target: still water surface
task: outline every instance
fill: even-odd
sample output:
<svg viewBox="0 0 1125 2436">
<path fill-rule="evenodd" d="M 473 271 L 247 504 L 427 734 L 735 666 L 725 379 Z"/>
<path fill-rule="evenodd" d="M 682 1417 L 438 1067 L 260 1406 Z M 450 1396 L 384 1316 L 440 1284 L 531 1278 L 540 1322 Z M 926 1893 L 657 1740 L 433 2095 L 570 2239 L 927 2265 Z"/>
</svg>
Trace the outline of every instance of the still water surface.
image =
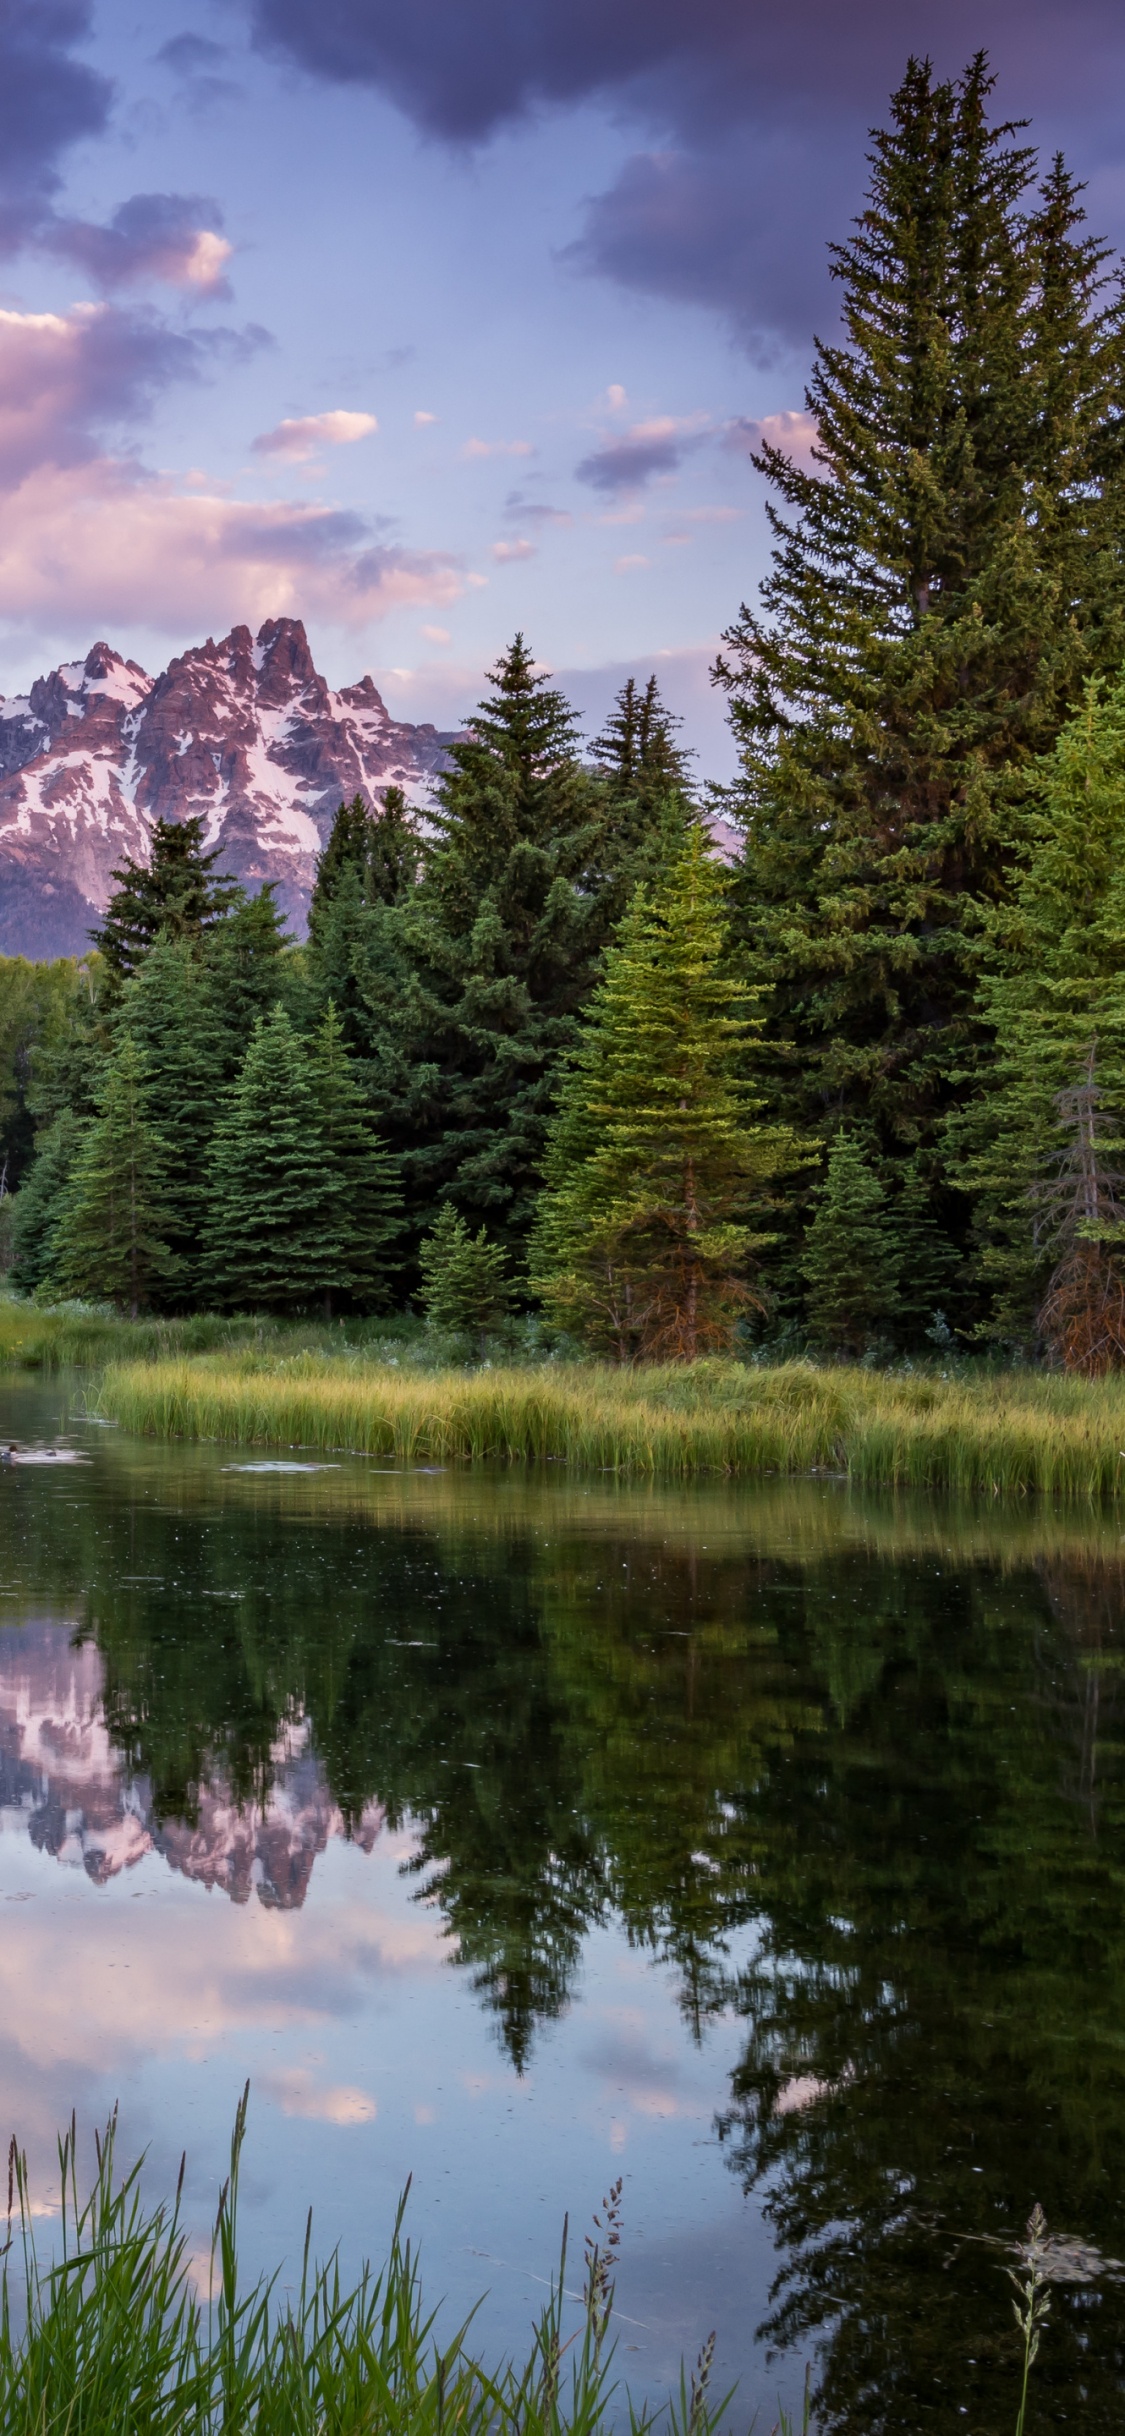
<svg viewBox="0 0 1125 2436">
<path fill-rule="evenodd" d="M 637 2392 L 654 2392 L 717 2326 L 719 2371 L 740 2380 L 738 2420 L 797 2397 L 806 2359 L 821 2390 L 820 2426 L 854 2435 L 1010 2427 L 1016 2355 L 1000 2252 L 1039 2198 L 1053 2224 L 1125 2258 L 1125 1553 L 1116 1519 L 854 1497 L 831 1481 L 658 1491 L 564 1478 L 340 1465 L 292 1472 L 226 1448 L 154 1448 L 82 1420 L 82 1390 L 0 1387 L 0 1433 L 78 1449 L 84 1462 L 0 1471 L 0 2132 L 18 2131 L 47 2210 L 55 2130 L 75 2108 L 87 2136 L 119 2099 L 126 2150 L 148 2146 L 152 2189 L 169 2187 L 187 2146 L 187 2212 L 202 2255 L 238 2091 L 252 2081 L 243 2217 L 248 2263 L 294 2271 L 310 2201 L 320 2250 L 380 2254 L 406 2176 L 429 2291 L 461 2313 L 485 2290 L 482 2341 L 523 2349 L 566 2213 L 583 2230 L 612 2179 L 624 2176 L 619 2365 Z M 1125 2298 L 1114 2278 L 1055 2297 L 1032 2425 L 1120 2431 L 1125 2415 Z"/>
</svg>

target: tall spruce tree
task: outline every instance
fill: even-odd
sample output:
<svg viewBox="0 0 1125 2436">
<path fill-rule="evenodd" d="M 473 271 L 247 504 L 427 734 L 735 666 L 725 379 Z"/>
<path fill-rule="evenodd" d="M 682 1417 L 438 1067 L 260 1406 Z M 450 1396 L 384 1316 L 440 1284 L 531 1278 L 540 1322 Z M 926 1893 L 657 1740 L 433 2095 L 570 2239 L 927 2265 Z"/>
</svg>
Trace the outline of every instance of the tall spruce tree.
<svg viewBox="0 0 1125 2436">
<path fill-rule="evenodd" d="M 168 1241 L 168 1146 L 152 1120 L 148 1078 L 140 1046 L 127 1031 L 105 1069 L 97 1118 L 85 1132 L 68 1184 L 52 1246 L 47 1282 L 64 1295 L 111 1300 L 132 1317 L 173 1292 L 179 1265 Z"/>
<path fill-rule="evenodd" d="M 806 1236 L 801 1265 L 806 1283 L 809 1332 L 818 1349 L 828 1353 L 856 1357 L 891 1336 L 897 1314 L 899 1258 L 888 1214 L 886 1192 L 855 1137 L 842 1128 L 830 1148 L 826 1174 L 814 1193 L 814 1211 Z"/>
<path fill-rule="evenodd" d="M 258 1020 L 268 1015 L 277 1002 L 285 1003 L 290 1014 L 300 991 L 288 952 L 294 946 L 275 898 L 274 885 L 268 882 L 252 896 L 241 890 L 231 900 L 223 918 L 205 932 L 201 959 L 209 981 L 214 1011 L 223 1031 L 227 1077 L 232 1081 L 240 1066 Z"/>
<path fill-rule="evenodd" d="M 209 1297 L 228 1308 L 285 1313 L 315 1309 L 330 1295 L 338 1272 L 338 1199 L 335 1180 L 326 1167 L 309 1051 L 279 1006 L 268 1019 L 258 1020 L 237 1081 L 215 1132 L 210 1171 L 210 1205 L 206 1235 L 205 1276 Z"/>
<path fill-rule="evenodd" d="M 404 902 L 417 882 L 422 846 L 401 788 L 388 786 L 381 804 L 369 811 L 360 795 L 339 807 L 327 846 L 320 858 L 309 912 L 308 969 L 314 1000 L 321 1007 L 333 1002 L 350 1048 L 364 1050 L 371 1026 L 371 990 L 364 987 L 385 950 L 386 913 Z"/>
<path fill-rule="evenodd" d="M 1076 187 L 1059 161 L 1033 195 L 1034 155 L 1010 126 L 988 124 L 991 75 L 979 56 L 958 82 L 936 80 L 927 62 L 912 61 L 872 148 L 869 199 L 850 242 L 832 249 L 844 316 L 841 339 L 819 344 L 806 402 L 814 440 L 811 466 L 767 443 L 754 459 L 780 499 L 761 615 L 744 607 L 719 666 L 743 763 L 732 806 L 746 827 L 740 915 L 753 970 L 773 988 L 771 1085 L 775 1101 L 827 1135 L 849 1113 L 876 1127 L 885 1158 L 934 1151 L 970 1054 L 984 912 L 1008 891 L 1029 765 L 1051 743 L 1089 671 L 1118 663 L 1122 646 L 1122 381 L 1125 341 L 1120 290 L 1108 281 L 1106 250 L 1086 235 Z M 961 1204 L 946 1195 L 944 1219 L 956 1225 Z"/>
<path fill-rule="evenodd" d="M 398 1163 L 380 1142 L 352 1060 L 347 1057 L 340 1020 L 331 1001 L 312 1045 L 311 1074 L 323 1172 L 331 1191 L 333 1210 L 330 1230 L 332 1258 L 325 1291 L 333 1301 L 342 1297 L 350 1307 L 370 1312 L 386 1306 L 395 1267 L 392 1249 L 403 1225 Z"/>
<path fill-rule="evenodd" d="M 12 1265 L 9 1273 L 12 1284 L 22 1293 L 31 1294 L 47 1286 L 52 1270 L 56 1237 L 65 1211 L 69 1187 L 90 1119 L 65 1104 L 40 1132 L 32 1164 L 15 1197 L 11 1220 Z"/>
<path fill-rule="evenodd" d="M 112 1030 L 119 1040 L 128 1035 L 139 1049 L 145 1073 L 147 1106 L 167 1152 L 162 1225 L 176 1262 L 173 1300 L 188 1305 L 197 1298 L 202 1240 L 209 1202 L 208 1182 L 211 1145 L 229 1073 L 228 1024 L 217 1001 L 211 975 L 184 938 L 174 939 L 163 933 L 123 987 L 113 1013 Z"/>
<path fill-rule="evenodd" d="M 443 1197 L 484 1222 L 509 1249 L 523 1245 L 532 1218 L 557 1070 L 575 1038 L 577 1015 L 591 987 L 604 931 L 600 857 L 602 830 L 593 782 L 579 760 L 572 715 L 563 697 L 537 672 L 525 640 L 519 635 L 492 672 L 493 689 L 452 748 L 434 819 L 436 834 L 419 884 L 371 960 L 366 979 L 373 1097 L 393 1147 L 402 1149 L 405 1184 L 416 1225 L 428 1222 Z"/>
<path fill-rule="evenodd" d="M 758 1302 L 752 1278 L 756 1255 L 767 1240 L 751 1217 L 789 1144 L 758 1122 L 758 1104 L 743 1072 L 758 1027 L 750 993 L 729 972 L 725 923 L 726 881 L 698 821 L 683 822 L 657 885 L 637 890 L 565 1077 L 547 1156 L 547 1182 L 533 1242 L 532 1283 L 556 1318 L 593 1346 L 622 1358 L 667 1356 L 686 1359 L 730 1343 L 739 1314 Z"/>
<path fill-rule="evenodd" d="M 631 676 L 619 691 L 606 725 L 591 747 L 591 759 L 602 780 L 602 812 L 605 828 L 602 857 L 606 886 L 603 911 L 607 929 L 619 920 L 636 884 L 656 877 L 665 853 L 665 823 L 681 817 L 691 798 L 686 755 L 675 742 L 676 719 L 663 704 L 655 674 L 642 686 Z"/>
<path fill-rule="evenodd" d="M 1108 1184 L 1122 1161 L 1121 1138 L 1125 1131 L 1125 679 L 1108 690 L 1092 681 L 1082 704 L 1039 769 L 1021 875 L 1012 904 L 991 921 L 979 1010 L 992 1042 L 991 1057 L 970 1107 L 950 1129 L 951 1148 L 974 1203 L 979 1268 L 993 1300 L 986 1332 L 1027 1347 L 1036 1341 L 1038 1315 L 1055 1269 L 1074 1247 L 1074 1230 L 1085 1214 L 1065 1185 L 1086 1134 L 1100 1149 Z M 1084 1128 L 1074 1094 L 1095 1093 Z"/>
<path fill-rule="evenodd" d="M 177 821 L 157 820 L 153 828 L 150 860 L 146 866 L 129 858 L 111 875 L 116 884 L 101 927 L 91 934 L 113 977 L 120 982 L 134 971 L 160 933 L 197 944 L 243 895 L 238 882 L 217 872 L 220 849 L 204 850 L 204 818 L 200 815 Z"/>
</svg>

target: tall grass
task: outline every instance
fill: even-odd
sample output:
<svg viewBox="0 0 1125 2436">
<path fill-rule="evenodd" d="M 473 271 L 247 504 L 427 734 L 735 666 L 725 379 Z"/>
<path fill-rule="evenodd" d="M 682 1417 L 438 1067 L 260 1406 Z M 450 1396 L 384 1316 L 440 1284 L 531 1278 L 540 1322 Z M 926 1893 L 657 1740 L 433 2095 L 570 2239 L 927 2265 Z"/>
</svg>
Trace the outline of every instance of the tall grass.
<svg viewBox="0 0 1125 2436">
<path fill-rule="evenodd" d="M 226 1354 L 111 1365 L 101 1384 L 102 1409 L 133 1432 L 376 1455 L 402 1463 L 492 1458 L 670 1479 L 698 1474 L 836 1473 L 861 1484 L 993 1494 L 1036 1491 L 1088 1499 L 1119 1498 L 1125 1491 L 1125 1381 L 1087 1382 L 1020 1372 L 955 1379 L 787 1364 L 771 1370 L 724 1362 L 630 1372 L 589 1365 L 419 1373 L 360 1358 L 271 1358 L 268 1351 L 231 1349 Z"/>
<path fill-rule="evenodd" d="M 96 2177 L 87 2196 L 78 2196 L 74 2127 L 59 2144 L 62 2210 L 60 2251 L 47 2266 L 38 2258 L 25 2161 L 12 2150 L 8 2236 L 23 2286 L 14 2306 L 6 2257 L 0 2318 L 0 2423 L 7 2436 L 447 2436 L 595 2436 L 625 2423 L 631 2435 L 714 2436 L 732 2399 L 709 2394 L 712 2342 L 660 2411 L 637 2410 L 614 2382 L 612 2338 L 614 2220 L 612 2206 L 604 2246 L 587 2243 L 582 2314 L 575 2332 L 564 2334 L 566 2250 L 525 2362 L 488 2367 L 469 2347 L 470 2321 L 442 2343 L 422 2302 L 416 2254 L 404 2237 L 401 2205 L 386 2264 L 346 2289 L 335 2257 L 324 2268 L 311 2264 L 308 2232 L 297 2299 L 282 2303 L 274 2276 L 242 2290 L 238 2261 L 238 2167 L 247 2116 L 244 2094 L 233 2136 L 230 2175 L 218 2202 L 206 2303 L 194 2283 L 178 2201 L 145 2210 L 139 2190 L 139 2165 L 116 2180 L 114 2123 L 98 2146 Z M 793 2436 L 784 2414 L 774 2436 Z"/>
</svg>

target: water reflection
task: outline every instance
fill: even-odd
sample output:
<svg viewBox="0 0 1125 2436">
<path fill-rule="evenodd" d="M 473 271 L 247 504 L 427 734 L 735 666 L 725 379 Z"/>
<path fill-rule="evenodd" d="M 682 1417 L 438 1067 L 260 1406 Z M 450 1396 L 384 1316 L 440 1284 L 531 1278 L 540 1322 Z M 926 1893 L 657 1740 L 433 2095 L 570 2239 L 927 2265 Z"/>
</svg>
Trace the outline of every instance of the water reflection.
<svg viewBox="0 0 1125 2436">
<path fill-rule="evenodd" d="M 702 2058 L 735 2047 L 711 2085 L 722 2160 L 771 2225 L 777 2278 L 762 2311 L 762 2341 L 819 2353 L 821 2425 L 849 2434 L 1004 2425 L 1012 2393 L 1013 2337 L 989 2240 L 1014 2233 L 1037 2197 L 1055 2224 L 1122 2254 L 1125 2174 L 1125 1581 L 1116 1526 L 1024 1511 L 1008 1519 L 865 1501 L 811 1487 L 660 1498 L 508 1482 L 381 1477 L 356 1466 L 314 1482 L 221 1475 L 218 1454 L 113 1447 L 82 1487 L 7 1480 L 5 1555 L 14 1625 L 0 1647 L 0 1764 L 6 1818 L 102 1886 L 155 1853 L 177 1874 L 255 1908 L 299 1910 L 331 1845 L 394 1849 L 517 2073 L 547 2054 L 597 1940 L 610 1932 L 671 1972 L 681 2017 Z M 1110 2285 L 1060 2298 L 1038 2370 L 1040 2425 L 1118 2428 L 1125 2385 L 1125 2313 Z M 672 2079 L 625 2011 L 598 2050 L 638 2108 L 676 2110 Z M 292 2061 L 275 2078 L 279 2104 L 327 2122 L 362 2123 L 375 2107 L 360 2078 L 320 2086 Z"/>
</svg>

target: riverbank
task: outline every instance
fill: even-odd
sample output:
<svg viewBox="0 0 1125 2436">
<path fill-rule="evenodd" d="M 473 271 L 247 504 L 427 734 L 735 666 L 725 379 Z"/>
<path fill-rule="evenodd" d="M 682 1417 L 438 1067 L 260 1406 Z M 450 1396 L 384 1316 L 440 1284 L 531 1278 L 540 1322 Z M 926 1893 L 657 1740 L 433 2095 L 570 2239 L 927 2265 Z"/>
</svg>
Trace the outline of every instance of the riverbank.
<svg viewBox="0 0 1125 2436">
<path fill-rule="evenodd" d="M 999 1494 L 1037 1492 L 1096 1499 L 1125 1495 L 1125 1379 L 1095 1383 L 1021 1371 L 959 1379 L 791 1364 L 767 1370 L 724 1361 L 633 1371 L 574 1365 L 423 1372 L 359 1356 L 278 1355 L 231 1348 L 222 1354 L 110 1364 L 99 1385 L 100 1410 L 133 1433 L 379 1456 L 396 1462 L 497 1460 L 674 1479 L 700 1474 L 841 1473 L 862 1484 Z"/>
</svg>

